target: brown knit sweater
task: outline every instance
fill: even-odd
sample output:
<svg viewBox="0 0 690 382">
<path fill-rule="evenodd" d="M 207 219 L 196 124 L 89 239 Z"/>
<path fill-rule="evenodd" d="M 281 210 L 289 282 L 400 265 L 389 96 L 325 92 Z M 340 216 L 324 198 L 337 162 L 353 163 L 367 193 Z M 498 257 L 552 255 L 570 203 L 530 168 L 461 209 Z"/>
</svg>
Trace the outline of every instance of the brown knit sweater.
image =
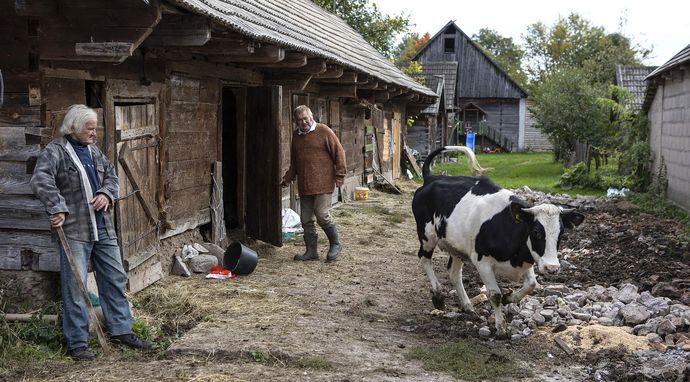
<svg viewBox="0 0 690 382">
<path fill-rule="evenodd" d="M 345 152 L 337 137 L 329 127 L 323 124 L 317 124 L 315 130 L 305 135 L 299 135 L 297 128 L 293 133 L 291 149 L 291 162 L 290 167 L 283 178 L 284 181 L 293 181 L 297 176 L 299 196 L 303 196 L 330 193 L 334 192 L 335 184 L 342 185 L 347 172 L 346 167 Z"/>
</svg>

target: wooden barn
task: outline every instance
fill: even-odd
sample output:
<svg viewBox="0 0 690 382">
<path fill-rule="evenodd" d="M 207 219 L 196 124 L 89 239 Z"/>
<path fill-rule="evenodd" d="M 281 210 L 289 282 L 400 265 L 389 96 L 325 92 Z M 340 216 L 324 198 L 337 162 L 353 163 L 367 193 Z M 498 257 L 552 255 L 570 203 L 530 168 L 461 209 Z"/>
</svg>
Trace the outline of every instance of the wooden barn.
<svg viewBox="0 0 690 382">
<path fill-rule="evenodd" d="M 525 122 L 527 113 L 526 102 L 528 94 L 502 69 L 490 58 L 451 20 L 423 46 L 413 59 L 421 64 L 423 71 L 438 75 L 443 72 L 446 82 L 447 119 L 449 123 L 447 143 L 464 142 L 465 130 L 471 129 L 478 134 L 476 144 L 480 146 L 494 147 L 498 146 L 507 151 L 518 151 L 526 148 L 525 137 Z M 456 66 L 455 74 L 448 73 L 448 68 Z"/>
<path fill-rule="evenodd" d="M 642 111 L 646 113 L 650 121 L 650 146 L 652 154 L 653 164 L 652 169 L 657 176 L 665 173 L 667 184 L 666 194 L 667 198 L 686 210 L 690 212 L 690 44 L 668 61 L 653 71 L 646 77 L 647 89 L 642 107 Z"/>
<path fill-rule="evenodd" d="M 33 195 L 28 183 L 40 149 L 56 135 L 67 107 L 78 102 L 96 109 L 99 116 L 99 146 L 117 166 L 121 190 L 116 206 L 116 223 L 130 291 L 140 290 L 169 272 L 159 247 L 166 239 L 201 226 L 209 227 L 212 241 L 222 243 L 225 229 L 238 229 L 251 238 L 282 245 L 281 208 L 299 206 L 295 189 L 280 190 L 279 181 L 288 167 L 293 107 L 304 103 L 311 107 L 317 120 L 331 125 L 347 151 L 348 175 L 341 197 L 347 198 L 352 189 L 382 176 L 393 182 L 399 175 L 404 121 L 408 114 L 415 114 L 436 100 L 436 93 L 405 76 L 340 19 L 307 0 L 269 0 L 249 2 L 229 0 L 25 0 L 0 3 L 0 207 L 0 275 L 45 274 L 58 270 L 59 261 L 44 208 Z"/>
<path fill-rule="evenodd" d="M 436 92 L 438 98 L 435 103 L 422 110 L 419 116 L 409 128 L 407 138 L 408 146 L 419 153 L 419 159 L 425 159 L 430 152 L 441 146 L 448 144 L 448 110 L 453 108 L 453 104 L 457 66 L 457 62 L 430 62 L 425 64 L 423 68 L 425 85 Z"/>
</svg>

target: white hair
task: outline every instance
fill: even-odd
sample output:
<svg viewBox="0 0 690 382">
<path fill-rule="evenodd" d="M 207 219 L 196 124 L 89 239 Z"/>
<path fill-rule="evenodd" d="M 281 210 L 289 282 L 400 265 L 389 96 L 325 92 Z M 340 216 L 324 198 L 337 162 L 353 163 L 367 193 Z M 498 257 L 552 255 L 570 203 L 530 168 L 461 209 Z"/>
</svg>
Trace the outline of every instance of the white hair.
<svg viewBox="0 0 690 382">
<path fill-rule="evenodd" d="M 70 106 L 64 118 L 60 128 L 60 132 L 63 136 L 81 132 L 83 130 L 86 123 L 91 120 L 97 120 L 97 114 L 93 109 L 81 104 L 75 104 Z"/>
<path fill-rule="evenodd" d="M 300 105 L 296 107 L 293 112 L 293 117 L 296 117 L 297 115 L 302 113 L 306 111 L 307 112 L 309 116 L 313 118 L 313 114 L 311 110 L 308 106 L 304 105 Z"/>
</svg>

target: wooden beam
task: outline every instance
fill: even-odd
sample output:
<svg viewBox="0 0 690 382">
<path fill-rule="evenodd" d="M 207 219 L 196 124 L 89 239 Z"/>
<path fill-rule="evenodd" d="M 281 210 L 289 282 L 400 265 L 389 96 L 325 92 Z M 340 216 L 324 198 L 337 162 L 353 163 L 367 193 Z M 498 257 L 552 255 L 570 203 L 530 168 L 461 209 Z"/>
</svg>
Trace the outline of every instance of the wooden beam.
<svg viewBox="0 0 690 382">
<path fill-rule="evenodd" d="M 261 73 L 225 64 L 218 64 L 209 62 L 205 62 L 197 60 L 189 60 L 187 61 L 176 61 L 168 62 L 167 66 L 169 71 L 186 73 L 206 77 L 211 77 L 226 80 L 246 83 L 258 85 L 262 83 L 264 78 Z"/>
<path fill-rule="evenodd" d="M 315 76 L 315 78 L 324 78 L 333 79 L 341 77 L 343 75 L 344 71 L 343 67 L 338 65 L 328 65 L 327 70 L 324 72 L 320 73 Z"/>
<path fill-rule="evenodd" d="M 306 66 L 308 62 L 307 56 L 305 54 L 296 52 L 286 52 L 283 60 L 276 63 L 261 63 L 253 64 L 254 67 L 265 68 L 300 68 Z"/>
<path fill-rule="evenodd" d="M 319 82 L 323 83 L 346 84 L 357 84 L 359 87 L 359 83 L 357 81 L 358 75 L 356 72 L 348 71 L 343 73 L 340 77 L 336 78 L 320 78 Z"/>
<path fill-rule="evenodd" d="M 339 86 L 329 85 L 325 85 L 320 88 L 319 96 L 338 97 L 353 98 L 357 98 L 357 90 L 356 92 L 357 87 L 355 85 Z"/>
<path fill-rule="evenodd" d="M 58 6 L 56 0 L 14 0 L 14 6 L 16 14 L 20 16 L 39 17 L 51 16 L 57 14 Z"/>
<path fill-rule="evenodd" d="M 372 90 L 377 89 L 379 84 L 377 81 L 373 80 L 371 80 L 366 83 L 362 84 L 357 84 L 358 89 L 363 89 Z"/>
<path fill-rule="evenodd" d="M 132 55 L 134 48 L 134 44 L 130 42 L 92 42 L 88 43 L 75 43 L 75 52 L 79 59 L 87 61 L 116 62 L 121 62 Z"/>
<path fill-rule="evenodd" d="M 253 53 L 245 55 L 225 54 L 220 55 L 215 53 L 208 55 L 209 60 L 216 62 L 252 63 L 276 63 L 285 59 L 285 51 L 283 48 L 273 45 L 262 45 L 261 47 L 255 48 Z"/>
<path fill-rule="evenodd" d="M 152 33 L 144 42 L 146 46 L 203 46 L 211 40 L 211 27 L 207 18 L 194 15 L 186 15 L 182 16 L 172 16 L 164 19 L 157 25 Z"/>
<path fill-rule="evenodd" d="M 264 77 L 264 85 L 279 85 L 288 87 L 294 90 L 304 90 L 309 83 L 313 76 L 313 74 L 305 73 L 267 73 Z"/>
<path fill-rule="evenodd" d="M 184 50 L 192 53 L 213 56 L 248 56 L 254 54 L 258 46 L 255 43 L 246 41 L 228 42 L 221 42 L 213 40 L 204 45 L 199 47 L 194 47 Z"/>
</svg>

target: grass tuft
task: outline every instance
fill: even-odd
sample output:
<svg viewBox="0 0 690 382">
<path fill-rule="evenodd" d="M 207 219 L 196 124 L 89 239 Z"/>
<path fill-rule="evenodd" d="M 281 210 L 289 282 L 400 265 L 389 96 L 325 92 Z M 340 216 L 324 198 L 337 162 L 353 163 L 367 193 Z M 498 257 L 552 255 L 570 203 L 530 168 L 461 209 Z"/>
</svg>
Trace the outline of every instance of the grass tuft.
<svg viewBox="0 0 690 382">
<path fill-rule="evenodd" d="M 456 342 L 433 348 L 422 348 L 413 350 L 410 356 L 423 362 L 425 370 L 446 373 L 458 379 L 475 381 L 476 380 L 493 380 L 497 378 L 516 377 L 524 376 L 525 372 L 519 369 L 515 363 L 511 360 L 513 356 L 489 348 L 478 343 L 466 342 Z"/>
</svg>

